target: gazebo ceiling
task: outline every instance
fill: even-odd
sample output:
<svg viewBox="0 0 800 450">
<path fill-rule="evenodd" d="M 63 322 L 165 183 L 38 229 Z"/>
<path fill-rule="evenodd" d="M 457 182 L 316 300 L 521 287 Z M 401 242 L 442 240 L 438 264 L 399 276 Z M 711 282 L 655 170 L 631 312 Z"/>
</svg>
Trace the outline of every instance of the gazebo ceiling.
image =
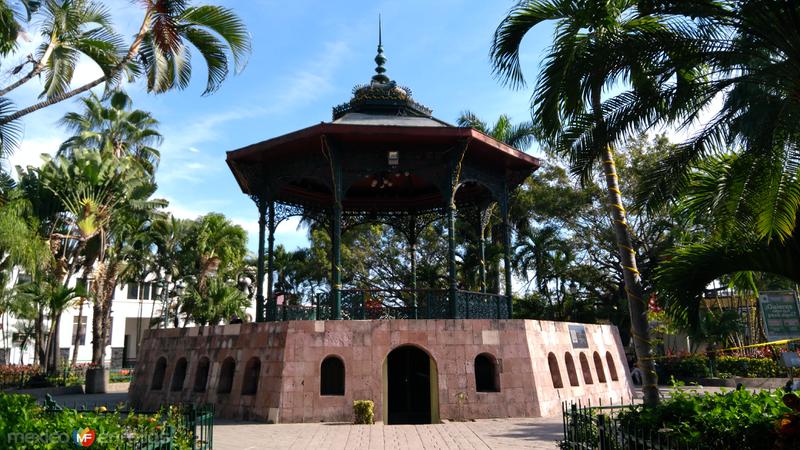
<svg viewBox="0 0 800 450">
<path fill-rule="evenodd" d="M 227 162 L 243 192 L 249 195 L 306 207 L 327 208 L 334 203 L 332 176 L 335 172 L 333 162 L 334 157 L 341 171 L 342 205 L 345 211 L 404 211 L 438 209 L 446 204 L 445 197 L 454 164 L 458 165 L 459 183 L 463 182 L 456 194 L 456 202 L 463 204 L 484 204 L 496 197 L 501 189 L 513 189 L 541 165 L 539 160 L 473 129 L 453 126 L 432 116 L 431 110 L 413 100 L 409 88 L 399 86 L 385 75 L 385 58 L 379 44 L 376 72 L 369 84 L 354 87 L 351 101 L 333 108 L 333 120 L 227 152 Z"/>
</svg>

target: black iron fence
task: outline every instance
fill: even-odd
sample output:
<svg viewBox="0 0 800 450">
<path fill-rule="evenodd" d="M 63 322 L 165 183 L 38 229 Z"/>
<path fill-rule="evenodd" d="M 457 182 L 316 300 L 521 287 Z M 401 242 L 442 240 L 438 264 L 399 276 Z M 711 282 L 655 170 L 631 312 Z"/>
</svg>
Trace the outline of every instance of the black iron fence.
<svg viewBox="0 0 800 450">
<path fill-rule="evenodd" d="M 687 450 L 704 449 L 703 443 L 687 443 L 684 439 L 678 440 L 666 429 L 657 430 L 630 423 L 623 423 L 618 417 L 618 413 L 633 405 L 619 405 L 597 406 L 562 403 L 562 413 L 564 440 L 560 444 L 560 449 L 581 450 Z"/>
<path fill-rule="evenodd" d="M 509 310 L 506 297 L 502 295 L 460 290 L 456 292 L 455 305 L 451 304 L 449 290 L 422 289 L 418 290 L 404 289 L 348 289 L 341 291 L 341 315 L 344 320 L 409 319 L 507 319 Z M 315 296 L 311 305 L 278 305 L 277 320 L 329 320 L 335 317 L 329 294 Z"/>
</svg>

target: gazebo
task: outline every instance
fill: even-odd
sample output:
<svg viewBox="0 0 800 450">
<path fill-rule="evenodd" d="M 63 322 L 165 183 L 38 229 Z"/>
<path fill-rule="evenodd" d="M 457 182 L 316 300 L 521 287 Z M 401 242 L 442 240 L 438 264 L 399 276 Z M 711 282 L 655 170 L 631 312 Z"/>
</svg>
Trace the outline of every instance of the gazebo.
<svg viewBox="0 0 800 450">
<path fill-rule="evenodd" d="M 252 197 L 259 209 L 257 322 L 150 330 L 145 334 L 129 394 L 137 409 L 156 409 L 165 403 L 213 404 L 218 417 L 276 422 L 352 422 L 354 400 L 373 400 L 376 419 L 388 424 L 413 424 L 500 417 L 533 417 L 559 413 L 564 401 L 597 401 L 611 397 L 632 400 L 624 349 L 615 326 L 512 319 L 510 259 L 509 194 L 539 166 L 538 160 L 472 129 L 455 127 L 433 117 L 430 110 L 412 100 L 411 91 L 394 83 L 385 75 L 385 57 L 379 44 L 376 72 L 369 84 L 355 87 L 351 101 L 333 109 L 333 120 L 227 153 L 227 162 L 243 192 Z M 293 215 L 310 216 L 331 231 L 331 295 L 314 301 L 313 305 L 288 305 L 268 282 L 266 297 L 262 291 L 265 275 L 272 280 L 274 235 L 278 223 Z M 410 286 L 383 292 L 341 288 L 341 244 L 342 232 L 362 223 L 387 223 L 406 238 L 411 272 Z M 455 225 L 457 213 L 472 215 L 484 230 L 491 205 L 499 205 L 504 229 L 505 295 L 487 293 L 483 264 L 479 293 L 460 289 L 457 282 Z M 442 218 L 447 226 L 448 256 L 448 289 L 418 288 L 415 275 L 417 238 L 427 225 Z M 480 233 L 480 254 L 485 237 Z"/>
<path fill-rule="evenodd" d="M 259 210 L 259 232 L 256 307 L 256 321 L 316 319 L 362 319 L 385 318 L 427 319 L 512 318 L 510 257 L 509 194 L 540 166 L 539 160 L 473 129 L 453 126 L 432 116 L 430 109 L 414 101 L 409 88 L 399 86 L 386 75 L 386 60 L 379 40 L 375 72 L 368 84 L 354 87 L 351 101 L 333 108 L 333 120 L 227 152 L 227 162 L 242 191 L 253 199 Z M 310 216 L 329 228 L 332 244 L 330 301 L 317 301 L 314 306 L 277 305 L 273 291 L 274 253 L 274 235 L 279 222 L 296 215 Z M 361 223 L 383 223 L 391 226 L 406 238 L 412 276 L 410 286 L 397 290 L 374 292 L 367 290 L 343 289 L 341 283 L 341 240 L 343 231 Z M 416 273 L 416 245 L 419 232 L 432 221 L 445 219 L 448 242 L 448 290 L 418 289 Z M 469 211 L 478 215 L 481 229 L 479 246 L 481 291 L 477 293 L 460 289 L 457 283 L 455 225 L 458 212 Z M 492 204 L 498 204 L 503 225 L 505 295 L 487 293 L 483 234 Z M 268 278 L 266 298 L 263 291 L 265 272 Z"/>
</svg>

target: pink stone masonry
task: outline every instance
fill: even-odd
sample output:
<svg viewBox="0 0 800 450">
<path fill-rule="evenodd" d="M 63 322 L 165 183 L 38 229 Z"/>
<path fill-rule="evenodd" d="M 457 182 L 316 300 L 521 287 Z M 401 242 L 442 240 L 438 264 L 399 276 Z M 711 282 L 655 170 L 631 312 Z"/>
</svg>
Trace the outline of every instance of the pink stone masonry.
<svg viewBox="0 0 800 450">
<path fill-rule="evenodd" d="M 137 409 L 152 409 L 166 403 L 193 402 L 215 404 L 217 417 L 274 422 L 353 422 L 352 402 L 363 399 L 375 401 L 375 421 L 384 420 L 387 387 L 386 358 L 394 348 L 408 345 L 418 347 L 428 354 L 437 391 L 432 392 L 432 421 L 514 417 L 534 417 L 558 414 L 564 401 L 601 402 L 630 402 L 632 395 L 629 372 L 617 328 L 609 325 L 583 325 L 589 348 L 573 348 L 567 323 L 531 320 L 372 320 L 271 322 L 149 331 L 144 337 L 129 396 Z M 336 356 L 344 362 L 344 395 L 320 395 L 320 372 L 322 361 L 329 356 Z M 500 392 L 476 392 L 475 357 L 486 352 L 493 357 Z M 223 362 L 231 357 L 235 364 L 230 392 L 218 392 L 223 373 Z M 179 358 L 187 358 L 188 365 L 182 387 L 172 380 Z M 167 361 L 160 390 L 151 389 L 160 357 Z M 198 368 L 205 357 L 210 364 L 205 384 Z M 261 361 L 258 373 L 246 370 L 253 357 Z M 255 393 L 248 389 L 247 376 L 257 376 Z M 559 372 L 552 371 L 547 357 L 552 353 L 555 357 Z M 572 359 L 575 374 L 570 374 L 567 357 Z M 563 387 L 555 388 L 558 377 Z"/>
</svg>

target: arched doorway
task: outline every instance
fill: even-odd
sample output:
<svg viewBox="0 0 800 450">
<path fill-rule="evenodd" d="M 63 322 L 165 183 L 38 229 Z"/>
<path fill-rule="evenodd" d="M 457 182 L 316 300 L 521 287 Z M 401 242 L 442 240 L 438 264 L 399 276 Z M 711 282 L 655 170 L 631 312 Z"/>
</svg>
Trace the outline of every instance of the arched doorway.
<svg viewBox="0 0 800 450">
<path fill-rule="evenodd" d="M 438 420 L 438 390 L 437 373 L 435 364 L 426 352 L 414 346 L 407 345 L 396 348 L 388 354 L 386 365 L 386 376 L 387 388 L 385 397 L 387 404 L 384 410 L 387 414 L 385 418 L 387 424 L 425 424 L 432 423 L 433 419 Z"/>
</svg>

